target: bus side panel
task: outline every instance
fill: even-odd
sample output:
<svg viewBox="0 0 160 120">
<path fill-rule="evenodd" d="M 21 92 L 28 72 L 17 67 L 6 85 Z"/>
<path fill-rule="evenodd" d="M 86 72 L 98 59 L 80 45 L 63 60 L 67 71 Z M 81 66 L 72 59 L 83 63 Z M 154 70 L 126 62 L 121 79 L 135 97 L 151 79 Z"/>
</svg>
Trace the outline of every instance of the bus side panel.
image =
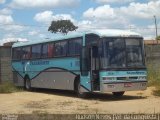
<svg viewBox="0 0 160 120">
<path fill-rule="evenodd" d="M 63 89 L 68 90 L 73 90 L 74 88 L 74 81 L 76 76 L 80 74 L 79 58 L 75 58 L 71 57 L 73 58 L 60 58 L 46 59 L 28 60 L 23 61 L 12 62 L 13 70 L 15 74 L 14 76 L 15 82 L 16 84 L 20 86 L 24 86 L 24 82 L 23 78 L 27 75 L 31 81 L 31 85 L 32 87 L 41 88 Z"/>
<path fill-rule="evenodd" d="M 24 74 L 25 76 L 24 71 L 23 63 L 19 61 L 13 61 L 12 63 L 12 67 L 13 71 L 12 69 L 13 73 L 13 80 L 15 85 L 18 86 L 24 86 Z"/>
<path fill-rule="evenodd" d="M 32 79 L 36 77 L 39 73 L 44 71 L 48 69 L 55 68 L 53 69 L 59 68 L 57 69 L 62 69 L 75 72 L 79 71 L 80 67 L 79 69 L 79 65 L 76 65 L 76 62 L 79 62 L 79 59 L 75 58 L 57 58 L 53 59 L 44 59 L 34 60 L 28 61 L 26 68 L 25 66 L 26 70 L 26 74 L 28 74 L 30 79 Z"/>
<path fill-rule="evenodd" d="M 41 88 L 61 89 L 68 90 L 73 90 L 74 88 L 74 81 L 76 76 L 80 74 L 79 58 L 75 58 L 71 57 L 73 58 L 56 58 L 50 59 L 32 60 L 26 64 L 28 66 L 24 67 L 27 69 L 26 74 L 28 74 L 30 79 L 31 79 L 31 85 L 32 87 Z"/>
<path fill-rule="evenodd" d="M 82 76 L 80 77 L 81 89 L 82 92 L 91 92 L 91 85 L 90 74 L 89 72 L 88 76 Z"/>
<path fill-rule="evenodd" d="M 76 75 L 68 71 L 60 69 L 50 69 L 46 70 L 42 72 L 37 76 L 31 80 L 31 86 L 37 88 L 44 88 L 57 89 L 70 90 L 74 90 L 74 80 L 76 76 Z"/>
</svg>

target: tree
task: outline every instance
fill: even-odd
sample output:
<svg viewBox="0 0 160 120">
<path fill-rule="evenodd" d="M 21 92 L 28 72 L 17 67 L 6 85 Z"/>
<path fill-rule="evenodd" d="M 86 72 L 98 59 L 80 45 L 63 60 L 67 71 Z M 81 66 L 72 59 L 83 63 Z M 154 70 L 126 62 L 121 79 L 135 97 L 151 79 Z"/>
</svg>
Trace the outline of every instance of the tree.
<svg viewBox="0 0 160 120">
<path fill-rule="evenodd" d="M 49 26 L 48 31 L 53 32 L 51 33 L 55 33 L 59 32 L 65 34 L 66 34 L 70 31 L 74 31 L 79 28 L 73 24 L 70 20 L 58 20 L 56 21 L 52 21 L 50 27 Z"/>
</svg>

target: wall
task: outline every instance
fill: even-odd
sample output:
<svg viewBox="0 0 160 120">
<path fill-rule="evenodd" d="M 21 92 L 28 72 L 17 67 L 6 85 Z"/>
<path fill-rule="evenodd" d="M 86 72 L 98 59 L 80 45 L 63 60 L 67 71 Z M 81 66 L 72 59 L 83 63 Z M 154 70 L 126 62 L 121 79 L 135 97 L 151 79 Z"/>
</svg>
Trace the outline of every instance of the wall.
<svg viewBox="0 0 160 120">
<path fill-rule="evenodd" d="M 11 47 L 7 46 L 0 46 L 0 82 L 9 81 L 13 81 L 13 77 L 11 65 Z"/>
<path fill-rule="evenodd" d="M 146 57 L 146 62 L 148 66 L 150 65 L 154 67 L 152 68 L 159 69 L 160 71 L 160 45 L 145 45 Z"/>
</svg>

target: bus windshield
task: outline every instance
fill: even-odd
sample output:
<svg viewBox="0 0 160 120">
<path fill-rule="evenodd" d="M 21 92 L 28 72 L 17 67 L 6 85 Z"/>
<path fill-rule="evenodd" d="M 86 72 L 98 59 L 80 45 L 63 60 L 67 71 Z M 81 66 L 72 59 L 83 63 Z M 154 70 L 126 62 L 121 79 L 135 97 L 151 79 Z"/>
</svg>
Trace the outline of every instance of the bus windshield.
<svg viewBox="0 0 160 120">
<path fill-rule="evenodd" d="M 100 49 L 101 67 L 104 68 L 118 68 L 135 67 L 140 67 L 144 66 L 143 53 L 142 48 L 143 50 L 142 39 L 138 38 L 104 38 L 103 37 L 102 42 Z"/>
</svg>

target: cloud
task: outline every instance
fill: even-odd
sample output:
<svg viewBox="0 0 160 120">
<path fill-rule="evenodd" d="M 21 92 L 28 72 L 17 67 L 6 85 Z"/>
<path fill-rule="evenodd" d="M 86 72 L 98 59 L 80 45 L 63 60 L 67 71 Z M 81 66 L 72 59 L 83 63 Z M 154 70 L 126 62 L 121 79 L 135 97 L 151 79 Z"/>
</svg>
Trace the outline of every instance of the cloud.
<svg viewBox="0 0 160 120">
<path fill-rule="evenodd" d="M 79 25 L 82 26 L 87 29 L 101 28 L 126 29 L 130 29 L 136 32 L 141 33 L 144 37 L 148 39 L 150 38 L 154 39 L 155 37 L 155 29 L 154 25 L 148 25 L 152 20 L 154 24 L 153 16 L 156 15 L 158 19 L 160 16 L 160 0 L 147 0 L 149 1 L 145 3 L 141 3 L 137 2 L 138 3 L 133 2 L 126 6 L 119 6 L 113 7 L 109 5 L 102 5 L 95 8 L 90 8 L 83 13 L 83 21 L 87 21 L 85 22 L 79 22 Z M 80 29 L 84 30 L 83 28 Z"/>
<path fill-rule="evenodd" d="M 130 28 L 132 29 L 130 30 L 135 31 L 139 33 L 143 36 L 145 40 L 148 40 L 155 39 L 156 35 L 155 37 L 155 27 L 152 23 L 152 25 L 148 25 L 144 28 L 142 27 L 140 28 L 139 26 L 133 25 L 134 26 Z M 159 31 L 159 33 L 160 33 L 160 32 Z"/>
<path fill-rule="evenodd" d="M 11 10 L 8 8 L 4 8 L 0 10 L 0 29 L 3 30 L 8 31 L 12 30 L 17 31 L 21 31 L 23 27 L 24 26 L 16 25 L 14 20 L 12 16 L 12 10 Z"/>
<path fill-rule="evenodd" d="M 11 15 L 0 15 L 0 24 L 9 24 L 13 23 L 13 19 Z"/>
<path fill-rule="evenodd" d="M 135 1 L 136 0 L 93 0 L 96 1 L 98 3 L 102 4 L 115 3 L 127 3 Z"/>
<path fill-rule="evenodd" d="M 12 14 L 12 10 L 11 10 L 7 8 L 4 8 L 0 10 L 0 15 L 3 15 L 1 14 L 6 15 L 11 15 Z"/>
<path fill-rule="evenodd" d="M 0 28 L 1 30 L 10 31 L 19 32 L 23 30 L 24 28 L 24 27 L 20 25 L 16 25 L 11 15 L 0 15 Z"/>
<path fill-rule="evenodd" d="M 11 10 L 8 8 L 4 8 L 0 10 L 0 30 L 10 31 L 19 32 L 23 30 L 24 28 L 25 27 L 17 24 L 16 24 L 12 16 L 12 10 Z"/>
<path fill-rule="evenodd" d="M 3 45 L 4 43 L 11 42 L 17 42 L 18 41 L 25 42 L 29 40 L 26 38 L 18 38 L 14 37 L 10 37 L 8 38 L 4 38 L 1 40 L 0 41 L 0 45 Z"/>
<path fill-rule="evenodd" d="M 5 8 L 1 10 L 0 11 L 0 29 L 3 30 L 7 30 L 5 31 L 10 30 L 19 30 L 23 27 L 22 26 L 16 25 L 12 16 L 11 17 L 12 11 L 10 9 L 6 8 Z"/>
<path fill-rule="evenodd" d="M 158 1 L 151 1 L 147 3 L 130 3 L 129 6 L 121 7 L 120 8 L 118 11 L 118 13 L 124 16 L 134 18 L 139 18 L 144 19 L 153 18 L 153 15 L 155 15 L 159 17 L 160 17 L 160 11 L 159 13 L 160 9 L 160 0 L 156 0 Z"/>
<path fill-rule="evenodd" d="M 28 34 L 32 36 L 39 34 L 39 31 L 33 30 L 34 31 L 29 31 Z"/>
<path fill-rule="evenodd" d="M 47 38 L 46 34 L 39 34 L 39 37 L 45 39 Z"/>
<path fill-rule="evenodd" d="M 104 6 L 100 6 L 96 8 L 90 8 L 86 11 L 83 14 L 84 19 L 92 21 L 93 26 L 92 24 L 92 26 L 104 28 L 104 27 L 108 28 L 106 27 L 120 27 L 128 24 L 128 20 L 124 17 L 122 15 L 118 15 L 116 11 L 116 8 L 113 8 L 109 5 L 102 5 Z"/>
<path fill-rule="evenodd" d="M 52 20 L 69 19 L 73 22 L 80 27 L 77 31 L 86 31 L 91 29 L 104 28 L 111 28 L 128 29 L 130 28 L 135 31 L 142 34 L 145 38 L 154 38 L 155 36 L 155 31 L 154 26 L 150 25 L 146 25 L 145 21 L 151 21 L 152 19 L 154 24 L 153 15 L 156 15 L 158 20 L 160 15 L 159 10 L 160 12 L 160 0 L 149 0 L 145 3 L 143 3 L 135 2 L 129 3 L 127 2 L 131 0 L 124 0 L 123 2 L 127 3 L 129 4 L 121 6 L 117 6 L 107 5 L 111 3 L 116 2 L 116 0 L 96 0 L 98 3 L 98 1 L 105 4 L 103 6 L 102 4 L 97 7 L 93 7 L 89 8 L 85 11 L 84 10 L 83 16 L 78 15 L 80 16 L 77 20 L 72 17 L 75 16 L 75 12 L 69 12 L 72 14 L 56 14 L 52 11 L 43 11 L 36 14 L 35 13 L 34 20 L 41 24 L 45 26 L 41 28 L 37 27 L 38 28 L 31 28 L 26 29 L 26 26 L 16 25 L 14 20 L 12 17 L 12 12 L 10 9 L 6 8 L 0 10 L 0 24 L 4 24 L 0 27 L 3 36 L 4 37 L 0 39 L 15 38 L 22 38 L 24 37 L 32 40 L 38 39 L 42 39 L 53 37 L 53 34 L 49 33 L 46 29 L 51 22 Z M 14 0 L 9 4 L 13 6 L 11 7 L 18 8 L 41 8 L 62 7 L 63 5 L 67 3 L 63 0 L 64 4 L 59 0 L 38 0 L 32 1 L 34 3 L 30 3 L 30 0 Z M 6 30 L 6 34 L 11 32 L 11 31 L 16 32 L 15 36 L 11 36 L 5 37 L 2 32 L 4 35 Z M 75 1 L 66 5 L 69 7 L 69 4 L 72 6 L 73 4 L 77 5 L 77 1 L 73 0 Z M 143 28 L 143 26 L 148 29 L 136 29 L 141 27 Z M 12 24 L 6 26 L 5 24 Z M 141 23 L 145 24 L 141 25 Z M 50 1 L 50 4 L 48 4 L 49 2 Z M 43 6 L 42 4 L 43 1 Z M 54 1 L 54 6 L 53 4 Z"/>
<path fill-rule="evenodd" d="M 36 22 L 50 23 L 51 20 L 52 22 L 53 16 L 53 12 L 51 11 L 43 11 L 45 12 L 38 13 L 35 15 L 34 20 L 38 21 Z"/>
<path fill-rule="evenodd" d="M 110 5 L 103 5 L 105 6 L 100 6 L 94 9 L 95 8 L 90 8 L 86 11 L 83 13 L 83 15 L 85 18 L 94 19 L 94 18 L 103 19 L 114 18 L 115 17 L 115 13 L 113 8 L 110 7 Z"/>
<path fill-rule="evenodd" d="M 109 5 L 98 6 L 98 7 L 94 9 L 95 8 L 90 8 L 86 11 L 83 13 L 83 17 L 87 18 L 88 19 L 106 19 L 118 18 L 122 17 L 127 20 L 136 19 L 151 19 L 155 14 L 158 17 L 160 17 L 160 0 L 156 0 L 158 1 L 150 1 L 147 3 L 134 3 L 136 2 L 131 3 L 127 6 L 116 7 L 112 7 Z"/>
<path fill-rule="evenodd" d="M 9 32 L 10 31 L 17 33 L 21 32 L 25 29 L 28 28 L 23 26 L 17 24 L 17 25 L 13 23 L 13 24 L 6 25 L 6 27 L 4 24 L 5 28 L 3 28 L 4 30 Z"/>
<path fill-rule="evenodd" d="M 34 17 L 34 21 L 35 19 L 38 23 L 39 22 L 47 24 L 50 24 L 52 20 L 68 20 L 68 19 L 72 21 L 73 23 L 74 21 L 74 20 L 70 14 L 58 14 L 54 15 L 52 11 L 43 11 L 45 12 L 37 13 Z"/>
<path fill-rule="evenodd" d="M 50 8 L 65 7 L 73 7 L 79 4 L 80 0 L 13 0 L 10 4 L 11 7 L 14 8 Z"/>
<path fill-rule="evenodd" d="M 0 0 L 0 4 L 4 4 L 6 0 Z"/>
</svg>

